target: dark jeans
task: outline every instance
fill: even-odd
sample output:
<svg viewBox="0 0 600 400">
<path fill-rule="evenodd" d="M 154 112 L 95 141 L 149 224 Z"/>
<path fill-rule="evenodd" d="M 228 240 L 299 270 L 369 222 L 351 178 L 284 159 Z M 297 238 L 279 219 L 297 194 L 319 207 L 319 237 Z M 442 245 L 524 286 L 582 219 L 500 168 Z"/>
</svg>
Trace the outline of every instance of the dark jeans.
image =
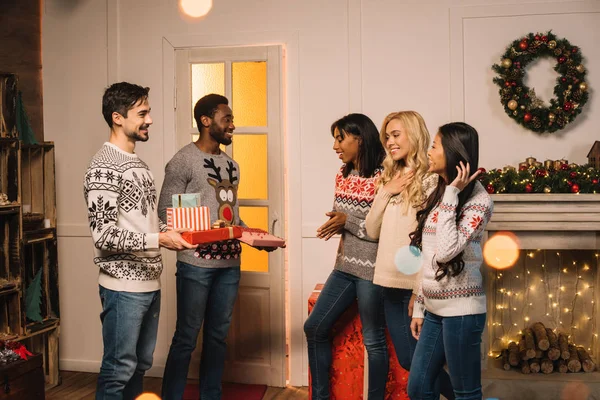
<svg viewBox="0 0 600 400">
<path fill-rule="evenodd" d="M 384 305 L 386 322 L 396 353 L 399 363 L 403 369 L 410 371 L 414 353 L 417 343 L 416 339 L 412 335 L 410 328 L 411 318 L 408 314 L 408 309 L 411 296 L 413 292 L 407 289 L 384 288 Z M 449 400 L 454 400 L 454 394 L 448 373 L 442 368 L 434 384 L 434 398 L 438 400 L 440 392 Z"/>
<path fill-rule="evenodd" d="M 310 315 L 305 323 L 304 328 L 308 344 L 308 355 L 312 381 L 312 400 L 318 400 L 329 399 L 329 373 L 332 362 L 331 332 L 335 323 L 347 308 L 357 299 L 364 343 L 368 356 L 369 377 L 368 382 L 368 400 L 384 399 L 389 365 L 385 333 L 385 322 L 383 308 L 382 288 L 368 281 L 340 271 L 334 270 L 327 280 Z"/>
<path fill-rule="evenodd" d="M 233 310 L 239 287 L 240 267 L 222 268 L 202 268 L 178 261 L 176 277 L 177 299 L 177 318 L 176 329 L 169 352 L 163 379 L 162 400 L 178 400 L 182 399 L 187 380 L 188 371 L 192 353 L 195 349 L 199 332 L 204 322 L 201 360 L 199 377 L 200 383 L 200 395 L 203 400 L 217 400 L 221 398 L 221 383 L 226 355 L 226 339 L 231 321 Z"/>
<path fill-rule="evenodd" d="M 443 367 L 445 361 L 447 361 L 451 380 L 456 400 L 482 400 L 481 373 L 481 337 L 485 326 L 486 314 L 481 314 L 452 317 L 443 317 L 430 313 L 426 313 L 425 318 L 415 352 L 408 384 L 408 393 L 411 400 L 426 400 L 436 398 L 433 390 L 434 382 Z"/>
<path fill-rule="evenodd" d="M 99 286 L 99 292 L 103 310 L 100 316 L 102 324 L 102 331 L 104 350 L 101 367 L 97 383 L 96 400 L 133 400 L 143 392 L 143 378 L 146 372 L 152 365 L 153 357 L 157 336 L 160 308 L 161 290 L 141 293 L 115 291 Z"/>
</svg>

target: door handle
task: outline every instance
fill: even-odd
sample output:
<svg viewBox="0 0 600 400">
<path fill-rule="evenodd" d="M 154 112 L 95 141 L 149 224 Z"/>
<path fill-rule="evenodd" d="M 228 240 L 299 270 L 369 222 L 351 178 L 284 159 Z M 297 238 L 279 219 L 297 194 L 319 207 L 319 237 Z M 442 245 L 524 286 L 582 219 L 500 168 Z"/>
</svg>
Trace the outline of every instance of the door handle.
<svg viewBox="0 0 600 400">
<path fill-rule="evenodd" d="M 275 225 L 278 221 L 278 219 L 279 218 L 275 217 L 272 222 L 271 229 L 270 233 L 274 235 L 275 233 Z"/>
</svg>

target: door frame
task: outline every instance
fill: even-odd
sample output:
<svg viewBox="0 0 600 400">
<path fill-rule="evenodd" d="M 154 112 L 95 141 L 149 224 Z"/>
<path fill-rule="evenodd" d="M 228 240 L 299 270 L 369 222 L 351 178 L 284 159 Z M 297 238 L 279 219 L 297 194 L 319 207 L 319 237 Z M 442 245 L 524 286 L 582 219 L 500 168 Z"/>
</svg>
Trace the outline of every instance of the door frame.
<svg viewBox="0 0 600 400">
<path fill-rule="evenodd" d="M 300 120 L 299 57 L 299 33 L 295 31 L 281 32 L 250 32 L 216 35 L 199 35 L 165 36 L 162 41 L 163 67 L 163 161 L 170 160 L 177 151 L 176 116 L 173 112 L 176 100 L 176 86 L 175 75 L 176 71 L 175 50 L 185 48 L 243 46 L 257 46 L 280 45 L 284 56 L 281 65 L 282 96 L 281 103 L 284 148 L 283 163 L 287 171 L 287 182 L 302 183 L 301 164 Z M 285 237 L 287 241 L 288 258 L 287 262 L 288 274 L 289 307 L 284 307 L 285 313 L 289 313 L 290 326 L 289 361 L 289 384 L 296 386 L 303 386 L 307 362 L 303 350 L 304 335 L 302 327 L 305 319 L 302 294 L 302 216 L 301 211 L 302 189 L 301 184 L 287 184 L 285 188 L 286 205 L 285 210 L 287 218 Z M 176 310 L 176 292 L 169 293 L 174 286 L 171 282 L 163 286 L 163 291 L 167 301 L 167 310 Z M 167 327 L 173 327 L 166 335 L 170 338 L 177 316 L 167 313 Z M 165 252 L 165 261 L 171 264 L 175 262 L 175 253 Z M 162 279 L 175 279 L 168 276 Z"/>
</svg>

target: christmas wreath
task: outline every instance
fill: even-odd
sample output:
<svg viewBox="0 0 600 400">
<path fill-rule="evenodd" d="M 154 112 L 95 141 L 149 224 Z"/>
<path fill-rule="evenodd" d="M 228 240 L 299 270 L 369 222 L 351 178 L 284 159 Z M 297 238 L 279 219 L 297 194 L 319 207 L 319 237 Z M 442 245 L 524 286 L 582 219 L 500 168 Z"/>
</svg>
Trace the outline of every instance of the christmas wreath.
<svg viewBox="0 0 600 400">
<path fill-rule="evenodd" d="M 526 128 L 538 133 L 553 132 L 564 128 L 568 123 L 573 121 L 581 111 L 588 99 L 588 86 L 585 80 L 586 71 L 582 61 L 582 56 L 579 48 L 570 44 L 567 39 L 559 39 L 550 31 L 545 34 L 531 33 L 511 43 L 501 58 L 501 62 L 491 67 L 499 75 L 492 80 L 500 87 L 499 94 L 506 113 L 513 119 Z M 551 57 L 556 59 L 557 63 L 554 69 L 559 75 L 554 91 L 555 97 L 550 100 L 550 107 L 546 106 L 543 101 L 536 96 L 534 89 L 523 84 L 527 65 L 541 57 Z"/>
</svg>

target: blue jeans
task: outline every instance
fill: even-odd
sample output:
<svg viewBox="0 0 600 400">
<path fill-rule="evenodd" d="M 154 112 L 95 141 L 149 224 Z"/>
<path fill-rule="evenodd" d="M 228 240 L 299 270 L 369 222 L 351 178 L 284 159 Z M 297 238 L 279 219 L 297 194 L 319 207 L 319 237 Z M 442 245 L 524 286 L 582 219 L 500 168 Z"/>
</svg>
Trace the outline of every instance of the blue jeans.
<svg viewBox="0 0 600 400">
<path fill-rule="evenodd" d="M 312 311 L 304 325 L 304 329 L 307 339 L 309 364 L 312 380 L 312 396 L 313 400 L 329 399 L 329 373 L 332 362 L 331 331 L 335 323 L 347 308 L 357 299 L 359 314 L 361 319 L 364 344 L 368 354 L 369 375 L 368 384 L 368 400 L 384 399 L 389 363 L 385 333 L 385 320 L 383 310 L 382 288 L 368 281 L 340 271 L 334 270 L 330 275 L 324 286 Z"/>
<path fill-rule="evenodd" d="M 140 293 L 115 291 L 99 286 L 99 292 L 103 310 L 101 316 L 104 351 L 102 362 L 97 384 L 96 400 L 123 399 L 134 399 L 143 392 L 143 377 L 152 364 L 158 328 L 161 295 L 160 290 L 151 292 Z"/>
<path fill-rule="evenodd" d="M 182 399 L 187 380 L 188 371 L 192 353 L 195 349 L 199 332 L 204 322 L 202 350 L 199 376 L 200 388 L 200 397 L 204 400 L 216 400 L 221 398 L 221 383 L 226 355 L 226 339 L 232 318 L 234 306 L 237 296 L 241 272 L 239 266 L 227 268 L 208 268 L 198 267 L 182 262 L 177 262 L 176 284 L 177 294 L 177 318 L 176 329 L 169 352 L 163 379 L 162 400 L 178 400 Z"/>
<path fill-rule="evenodd" d="M 486 313 L 480 314 L 451 317 L 443 317 L 430 313 L 426 313 L 425 318 L 415 352 L 408 384 L 408 393 L 411 400 L 434 399 L 433 387 L 436 378 L 443 367 L 445 359 L 447 361 L 451 380 L 456 400 L 482 400 L 481 373 L 481 338 L 486 319 Z"/>
<path fill-rule="evenodd" d="M 392 288 L 384 288 L 384 305 L 386 322 L 395 350 L 399 363 L 403 369 L 410 371 L 414 353 L 418 341 L 412 336 L 410 325 L 412 318 L 408 316 L 408 311 L 412 290 Z M 440 392 L 449 400 L 454 400 L 454 394 L 448 373 L 442 368 L 434 384 L 434 398 L 438 400 Z"/>
</svg>

